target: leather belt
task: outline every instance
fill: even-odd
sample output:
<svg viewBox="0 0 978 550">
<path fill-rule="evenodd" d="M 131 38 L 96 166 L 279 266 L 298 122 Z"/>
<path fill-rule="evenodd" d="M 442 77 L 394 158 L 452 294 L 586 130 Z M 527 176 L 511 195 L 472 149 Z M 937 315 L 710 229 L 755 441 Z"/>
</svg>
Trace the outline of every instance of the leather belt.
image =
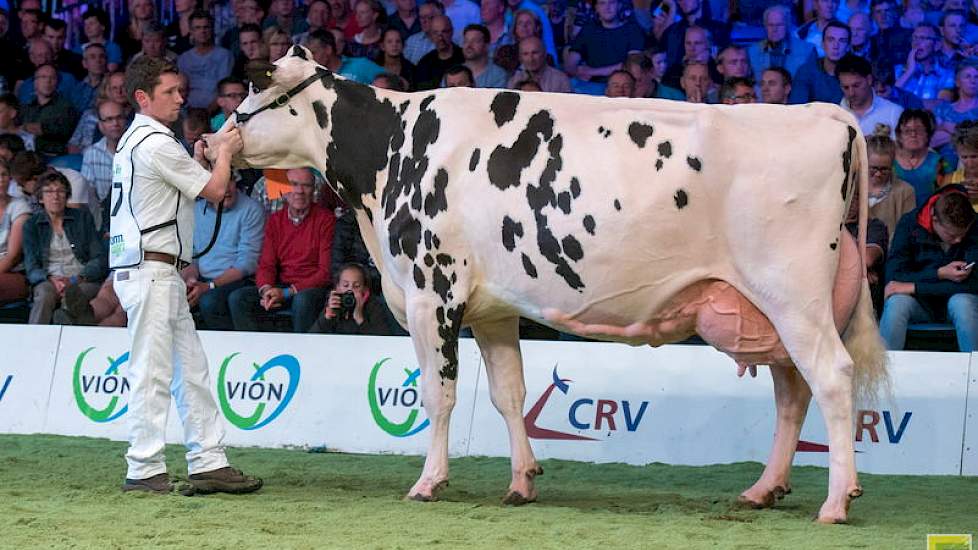
<svg viewBox="0 0 978 550">
<path fill-rule="evenodd" d="M 165 253 L 148 251 L 144 251 L 143 256 L 144 261 L 146 260 L 157 261 L 175 266 L 178 270 L 182 270 L 189 265 L 189 262 L 184 261 L 173 255 Z"/>
</svg>

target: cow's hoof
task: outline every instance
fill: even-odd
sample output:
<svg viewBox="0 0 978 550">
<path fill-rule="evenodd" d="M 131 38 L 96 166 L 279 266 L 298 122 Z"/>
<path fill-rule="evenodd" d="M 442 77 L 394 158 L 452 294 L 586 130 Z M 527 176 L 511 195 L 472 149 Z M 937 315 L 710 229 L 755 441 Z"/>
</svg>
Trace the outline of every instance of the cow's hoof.
<svg viewBox="0 0 978 550">
<path fill-rule="evenodd" d="M 863 494 L 863 489 L 860 485 L 855 487 L 848 492 L 849 499 L 853 499 L 861 497 Z"/>
<path fill-rule="evenodd" d="M 776 501 L 783 499 L 785 495 L 789 494 L 791 491 L 790 487 L 784 487 L 780 485 L 766 491 L 751 492 L 754 488 L 749 489 L 740 495 L 737 500 L 738 504 L 744 507 L 755 509 L 760 509 L 773 507 Z"/>
<path fill-rule="evenodd" d="M 448 485 L 448 480 L 443 480 L 430 486 L 428 491 L 422 490 L 417 490 L 413 489 L 404 499 L 419 502 L 435 502 L 439 500 L 438 494 Z"/>
<path fill-rule="evenodd" d="M 826 525 L 830 525 L 847 524 L 847 518 L 844 516 L 827 516 L 817 515 L 814 519 L 815 522 Z"/>
<path fill-rule="evenodd" d="M 517 491 L 510 491 L 503 500 L 503 505 L 520 506 L 534 502 L 536 501 L 536 496 L 527 497 Z"/>
</svg>

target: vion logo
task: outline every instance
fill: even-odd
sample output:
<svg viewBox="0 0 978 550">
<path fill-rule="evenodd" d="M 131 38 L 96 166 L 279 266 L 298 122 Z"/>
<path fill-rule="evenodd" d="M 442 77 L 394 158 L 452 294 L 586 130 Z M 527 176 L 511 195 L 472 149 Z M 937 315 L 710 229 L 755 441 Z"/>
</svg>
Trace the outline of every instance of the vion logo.
<svg viewBox="0 0 978 550">
<path fill-rule="evenodd" d="M 629 432 L 636 432 L 650 402 L 643 401 L 637 405 L 629 400 L 597 399 L 590 397 L 580 397 L 571 402 L 566 411 L 566 423 L 577 430 L 577 434 L 544 428 L 537 425 L 539 417 L 556 389 L 565 395 L 569 395 L 571 380 L 559 378 L 555 365 L 552 376 L 554 381 L 544 392 L 526 415 L 524 421 L 528 436 L 535 439 L 568 440 L 584 440 L 593 441 L 599 439 L 581 434 L 589 432 L 602 432 L 608 435 L 612 432 L 623 429 Z"/>
<path fill-rule="evenodd" d="M 904 413 L 898 420 L 891 411 L 859 410 L 857 414 L 857 421 L 855 435 L 855 442 L 863 442 L 867 434 L 871 443 L 880 443 L 882 439 L 881 434 L 884 435 L 889 444 L 899 444 L 909 426 L 913 413 L 909 411 Z M 800 440 L 797 447 L 797 451 L 806 452 L 829 452 L 829 445 Z M 879 426 L 882 421 L 883 426 Z"/>
<path fill-rule="evenodd" d="M 373 419 L 382 430 L 395 437 L 409 437 L 425 429 L 429 424 L 429 418 L 420 419 L 422 403 L 417 380 L 420 374 L 420 369 L 403 368 L 403 373 L 398 373 L 395 369 L 387 370 L 381 375 L 382 367 L 390 358 L 384 358 L 376 363 L 371 370 L 368 385 L 368 401 Z"/>
<path fill-rule="evenodd" d="M 244 362 L 239 362 L 238 366 L 232 367 L 232 362 L 240 353 L 236 352 L 226 357 L 222 363 L 218 375 L 218 398 L 223 414 L 231 424 L 243 430 L 256 430 L 268 425 L 282 413 L 292 399 L 298 387 L 300 376 L 300 364 L 294 356 L 285 354 L 273 357 L 262 365 L 253 362 L 250 370 Z M 242 409 L 251 413 L 239 413 Z"/>
<path fill-rule="evenodd" d="M 14 375 L 7 375 L 3 381 L 2 385 L 0 385 L 0 400 L 1 402 L 12 381 Z"/>
<path fill-rule="evenodd" d="M 117 358 L 106 357 L 108 366 L 104 371 L 94 366 L 86 366 L 86 357 L 96 348 L 90 347 L 77 356 L 73 371 L 72 382 L 75 401 L 81 413 L 92 421 L 100 423 L 110 422 L 125 414 L 128 409 L 128 403 L 121 404 L 129 390 L 129 381 L 119 374 L 119 368 L 129 360 L 129 351 Z"/>
</svg>

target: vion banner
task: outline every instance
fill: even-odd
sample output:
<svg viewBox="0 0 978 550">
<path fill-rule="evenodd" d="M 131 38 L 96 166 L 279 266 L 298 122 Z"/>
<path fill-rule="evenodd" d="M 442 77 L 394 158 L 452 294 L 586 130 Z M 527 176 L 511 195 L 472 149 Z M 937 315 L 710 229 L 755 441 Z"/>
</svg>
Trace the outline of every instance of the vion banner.
<svg viewBox="0 0 978 550">
<path fill-rule="evenodd" d="M 60 327 L 29 325 L 5 325 L 2 330 L 2 345 L 4 360 L 0 366 L 0 433 L 31 433 L 42 432 L 57 350 Z"/>
</svg>

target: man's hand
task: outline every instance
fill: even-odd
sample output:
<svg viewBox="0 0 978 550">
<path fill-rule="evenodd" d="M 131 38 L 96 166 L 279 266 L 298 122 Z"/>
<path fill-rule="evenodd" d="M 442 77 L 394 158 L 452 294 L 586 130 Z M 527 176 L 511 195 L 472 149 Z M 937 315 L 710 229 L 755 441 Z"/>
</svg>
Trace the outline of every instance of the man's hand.
<svg viewBox="0 0 978 550">
<path fill-rule="evenodd" d="M 270 287 L 262 295 L 260 304 L 266 311 L 270 311 L 274 309 L 277 309 L 283 306 L 285 302 L 283 289 L 276 287 Z"/>
<path fill-rule="evenodd" d="M 40 123 L 27 123 L 23 125 L 23 129 L 28 132 L 36 136 L 40 136 L 43 132 L 42 128 Z"/>
<path fill-rule="evenodd" d="M 187 297 L 190 307 L 195 307 L 199 302 L 200 298 L 210 290 L 210 286 L 206 283 L 195 281 L 191 283 L 189 281 L 187 285 L 188 292 Z"/>
<path fill-rule="evenodd" d="M 210 162 L 206 155 L 207 145 L 204 139 L 200 139 L 194 143 L 194 159 L 205 168 L 210 168 Z"/>
<path fill-rule="evenodd" d="M 738 367 L 737 376 L 739 377 L 743 377 L 745 373 L 749 371 L 752 378 L 756 378 L 757 374 L 757 369 L 756 365 L 750 365 L 743 363 L 737 362 Z"/>
<path fill-rule="evenodd" d="M 972 271 L 972 267 L 965 267 L 969 265 L 962 261 L 953 261 L 948 264 L 939 268 L 937 273 L 939 279 L 960 283 L 967 279 L 970 275 Z"/>
<path fill-rule="evenodd" d="M 226 155 L 228 160 L 243 149 L 243 142 L 238 128 L 234 127 L 227 131 L 222 137 L 223 138 L 219 148 L 218 155 Z"/>
<path fill-rule="evenodd" d="M 68 278 L 60 277 L 49 277 L 49 281 L 51 282 L 59 296 L 64 296 L 64 291 L 69 282 Z"/>
<path fill-rule="evenodd" d="M 915 71 L 917 67 L 917 61 L 916 57 L 917 49 L 912 47 L 909 51 L 905 67 L 905 72 L 912 75 Z"/>
<path fill-rule="evenodd" d="M 340 295 L 335 290 L 330 292 L 324 311 L 324 317 L 327 319 L 333 319 L 337 317 L 337 313 L 341 306 Z"/>
<path fill-rule="evenodd" d="M 884 299 L 888 299 L 891 295 L 898 294 L 913 295 L 915 291 L 915 287 L 914 283 L 901 282 L 897 281 L 891 281 L 886 286 L 884 290 Z"/>
</svg>

